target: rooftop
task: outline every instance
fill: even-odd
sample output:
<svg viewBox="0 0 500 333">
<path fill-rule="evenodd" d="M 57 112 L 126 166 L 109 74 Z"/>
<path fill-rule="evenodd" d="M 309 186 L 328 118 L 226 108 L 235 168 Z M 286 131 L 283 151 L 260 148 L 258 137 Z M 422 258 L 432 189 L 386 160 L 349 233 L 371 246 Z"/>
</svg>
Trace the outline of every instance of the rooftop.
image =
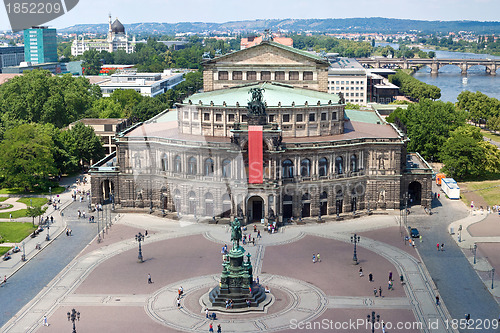
<svg viewBox="0 0 500 333">
<path fill-rule="evenodd" d="M 263 95 L 263 99 L 267 104 L 268 107 L 279 107 L 278 104 L 281 103 L 281 107 L 291 107 L 293 102 L 295 106 L 304 106 L 306 103 L 310 106 L 322 105 L 338 104 L 339 100 L 338 95 L 325 93 L 312 90 L 299 88 L 274 82 L 270 83 L 256 83 L 224 89 L 201 93 L 194 94 L 183 101 L 184 104 L 188 104 L 190 99 L 193 104 L 199 105 L 201 100 L 201 105 L 210 106 L 213 101 L 213 106 L 223 106 L 225 102 L 227 107 L 236 107 L 237 102 L 241 107 L 246 106 L 251 99 L 250 89 L 258 87 L 264 89 Z"/>
<path fill-rule="evenodd" d="M 384 121 L 380 119 L 380 118 L 374 111 L 370 110 L 356 110 L 346 109 L 345 112 L 345 119 L 347 119 L 351 121 L 367 123 L 372 124 L 379 124 L 384 123 Z"/>
</svg>

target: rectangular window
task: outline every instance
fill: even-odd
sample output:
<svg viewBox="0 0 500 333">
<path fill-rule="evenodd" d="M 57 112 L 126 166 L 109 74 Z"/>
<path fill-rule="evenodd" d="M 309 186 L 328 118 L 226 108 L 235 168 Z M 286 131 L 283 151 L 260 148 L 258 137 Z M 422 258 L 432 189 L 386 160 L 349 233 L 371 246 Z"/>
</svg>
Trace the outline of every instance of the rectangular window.
<svg viewBox="0 0 500 333">
<path fill-rule="evenodd" d="M 111 124 L 105 124 L 104 127 L 104 131 L 108 132 L 113 131 L 113 128 Z"/>
<path fill-rule="evenodd" d="M 356 84 L 359 85 L 359 81 L 356 81 Z"/>
<path fill-rule="evenodd" d="M 218 122 L 222 121 L 222 114 L 216 114 L 216 121 Z"/>
<path fill-rule="evenodd" d="M 289 71 L 289 80 L 299 80 L 299 72 L 295 71 L 291 71 L 290 73 Z"/>
<path fill-rule="evenodd" d="M 255 80 L 257 79 L 256 72 L 254 71 L 248 71 L 247 74 L 247 80 Z"/>
<path fill-rule="evenodd" d="M 218 72 L 218 80 L 228 80 L 228 72 L 226 71 L 222 71 Z"/>
<path fill-rule="evenodd" d="M 321 119 L 322 121 L 326 121 L 327 119 L 327 113 L 321 113 Z"/>
<path fill-rule="evenodd" d="M 276 116 L 272 115 L 269 115 L 269 121 L 270 123 L 274 122 L 274 117 Z"/>
<path fill-rule="evenodd" d="M 337 113 L 336 112 L 332 112 L 332 120 L 337 120 Z"/>
<path fill-rule="evenodd" d="M 309 120 L 310 122 L 314 122 L 315 120 L 315 114 L 314 113 L 310 113 L 309 116 Z"/>
<path fill-rule="evenodd" d="M 198 113 L 197 112 L 193 112 L 192 117 L 193 120 L 198 120 Z"/>
<path fill-rule="evenodd" d="M 365 95 L 362 93 L 360 93 L 360 96 L 363 97 Z"/>
<path fill-rule="evenodd" d="M 351 84 L 354 85 L 354 81 L 351 81 Z"/>
<path fill-rule="evenodd" d="M 283 71 L 276 71 L 275 74 L 275 80 L 280 81 L 284 81 L 285 79 L 285 72 Z"/>
<path fill-rule="evenodd" d="M 234 114 L 229 114 L 228 117 L 228 122 L 234 122 L 235 116 Z"/>
<path fill-rule="evenodd" d="M 356 97 L 359 97 L 359 93 L 356 93 Z"/>
<path fill-rule="evenodd" d="M 210 121 L 210 113 L 204 113 L 204 121 Z"/>
<path fill-rule="evenodd" d="M 339 81 L 336 81 L 337 86 L 339 83 Z"/>
<path fill-rule="evenodd" d="M 271 79 L 271 72 L 269 71 L 262 71 L 261 74 L 261 80 L 270 81 Z"/>
<path fill-rule="evenodd" d="M 189 119 L 189 112 L 184 112 L 184 119 Z"/>
<path fill-rule="evenodd" d="M 303 79 L 304 81 L 309 80 L 313 80 L 313 72 L 309 71 L 305 71 L 304 73 L 303 71 Z"/>
<path fill-rule="evenodd" d="M 242 122 L 246 122 L 248 117 L 246 116 L 248 115 L 242 115 Z"/>
<path fill-rule="evenodd" d="M 302 122 L 303 120 L 303 115 L 301 114 L 297 114 L 296 117 L 296 121 L 298 122 Z"/>
<path fill-rule="evenodd" d="M 234 71 L 232 74 L 232 79 L 235 80 L 242 80 L 242 72 L 240 71 Z"/>
<path fill-rule="evenodd" d="M 285 122 L 289 122 L 290 120 L 290 115 L 288 114 L 284 114 L 282 117 L 282 121 Z"/>
<path fill-rule="evenodd" d="M 342 86 L 344 83 L 344 81 L 341 81 Z M 348 81 L 346 81 L 346 84 L 348 84 Z"/>
</svg>

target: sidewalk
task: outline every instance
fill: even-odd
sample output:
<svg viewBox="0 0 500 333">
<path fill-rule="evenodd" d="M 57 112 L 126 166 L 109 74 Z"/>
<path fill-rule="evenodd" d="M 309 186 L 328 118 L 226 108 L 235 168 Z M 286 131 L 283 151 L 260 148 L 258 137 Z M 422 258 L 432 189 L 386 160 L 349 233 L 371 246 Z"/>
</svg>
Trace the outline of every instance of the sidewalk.
<svg viewBox="0 0 500 333">
<path fill-rule="evenodd" d="M 62 186 L 70 186 L 70 189 L 65 191 L 59 195 L 60 203 L 57 210 L 54 210 L 53 206 L 49 205 L 44 215 L 49 217 L 54 216 L 54 222 L 49 224 L 49 230 L 50 240 L 46 241 L 47 231 L 46 226 L 43 231 L 33 239 L 31 235 L 27 237 L 20 243 L 16 243 L 19 247 L 21 251 L 17 253 L 11 253 L 11 259 L 6 261 L 0 260 L 0 275 L 2 282 L 5 275 L 7 280 L 27 263 L 42 251 L 46 247 L 50 245 L 58 236 L 66 230 L 67 226 L 64 220 L 64 211 L 73 201 L 71 195 L 76 188 L 75 177 L 71 177 L 63 180 L 60 184 Z M 20 222 L 32 222 L 32 218 L 28 217 L 14 219 Z M 79 185 L 78 189 L 85 189 L 90 188 L 89 182 L 86 186 Z M 15 246 L 15 243 L 4 243 L 3 246 Z M 22 256 L 24 252 L 26 261 L 22 261 Z M 4 221 L 9 221 L 9 219 L 1 219 Z M 53 200 L 56 196 L 52 195 Z M 22 209 L 23 207 L 16 209 Z"/>
</svg>

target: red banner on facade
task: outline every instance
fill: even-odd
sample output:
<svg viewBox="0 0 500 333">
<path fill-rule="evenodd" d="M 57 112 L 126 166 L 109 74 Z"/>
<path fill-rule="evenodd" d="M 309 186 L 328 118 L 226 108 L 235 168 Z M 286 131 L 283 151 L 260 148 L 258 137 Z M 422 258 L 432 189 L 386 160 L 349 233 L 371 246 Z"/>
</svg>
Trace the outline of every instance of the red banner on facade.
<svg viewBox="0 0 500 333">
<path fill-rule="evenodd" d="M 248 147 L 249 175 L 249 184 L 263 184 L 263 126 L 248 126 L 248 136 L 249 140 Z"/>
</svg>

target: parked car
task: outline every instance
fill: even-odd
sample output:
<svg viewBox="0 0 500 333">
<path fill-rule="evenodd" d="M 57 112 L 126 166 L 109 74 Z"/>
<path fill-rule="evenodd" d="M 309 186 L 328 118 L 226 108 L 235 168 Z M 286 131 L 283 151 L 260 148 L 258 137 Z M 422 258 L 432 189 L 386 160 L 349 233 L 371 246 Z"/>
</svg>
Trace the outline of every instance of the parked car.
<svg viewBox="0 0 500 333">
<path fill-rule="evenodd" d="M 420 236 L 419 232 L 417 228 L 412 228 L 410 232 L 412 238 L 418 238 Z"/>
</svg>

